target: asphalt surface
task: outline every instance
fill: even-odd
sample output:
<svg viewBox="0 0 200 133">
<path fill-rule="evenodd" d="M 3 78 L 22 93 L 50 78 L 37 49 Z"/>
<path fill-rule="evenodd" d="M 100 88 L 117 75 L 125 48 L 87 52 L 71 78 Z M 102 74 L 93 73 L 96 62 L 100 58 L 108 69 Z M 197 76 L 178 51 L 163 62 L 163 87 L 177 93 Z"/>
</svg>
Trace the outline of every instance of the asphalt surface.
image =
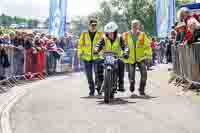
<svg viewBox="0 0 200 133">
<path fill-rule="evenodd" d="M 62 76 L 51 78 L 37 86 L 32 85 L 27 95 L 14 106 L 11 111 L 11 116 L 10 116 L 13 133 L 131 133 L 135 132 L 140 133 L 200 133 L 200 114 L 199 116 L 200 108 L 199 103 L 194 103 L 189 96 L 176 96 L 176 90 L 167 86 L 167 79 L 162 76 L 166 77 L 165 73 L 166 69 L 157 68 L 157 70 L 152 71 L 149 75 L 150 79 L 147 86 L 147 92 L 150 96 L 147 100 L 139 97 L 135 98 L 130 97 L 131 94 L 128 89 L 129 87 L 127 80 L 126 85 L 127 92 L 117 94 L 116 99 L 109 105 L 104 104 L 102 97 L 95 97 L 91 98 L 87 97 L 88 93 L 87 84 L 84 74 L 77 73 L 65 76 Z M 150 76 L 154 75 L 154 77 Z"/>
</svg>

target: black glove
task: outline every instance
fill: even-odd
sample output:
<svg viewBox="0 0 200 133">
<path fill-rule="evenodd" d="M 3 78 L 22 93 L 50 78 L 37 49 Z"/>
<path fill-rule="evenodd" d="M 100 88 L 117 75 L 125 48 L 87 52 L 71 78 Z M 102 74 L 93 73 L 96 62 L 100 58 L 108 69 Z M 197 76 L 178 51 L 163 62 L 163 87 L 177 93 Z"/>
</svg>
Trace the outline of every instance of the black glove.
<svg viewBox="0 0 200 133">
<path fill-rule="evenodd" d="M 123 56 L 126 60 L 127 59 L 129 58 L 129 55 L 126 53 L 124 53 Z"/>
</svg>

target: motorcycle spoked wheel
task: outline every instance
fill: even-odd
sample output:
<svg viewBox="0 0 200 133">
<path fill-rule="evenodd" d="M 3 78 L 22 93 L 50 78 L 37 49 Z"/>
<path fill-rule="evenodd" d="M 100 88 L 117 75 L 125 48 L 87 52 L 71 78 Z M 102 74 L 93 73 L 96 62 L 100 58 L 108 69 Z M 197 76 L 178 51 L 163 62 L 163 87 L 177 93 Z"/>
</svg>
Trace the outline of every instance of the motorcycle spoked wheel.
<svg viewBox="0 0 200 133">
<path fill-rule="evenodd" d="M 105 103 L 109 103 L 112 101 L 110 100 L 114 98 L 114 95 L 112 91 L 113 86 L 112 81 L 112 70 L 107 70 L 105 71 L 104 86 L 104 101 Z"/>
</svg>

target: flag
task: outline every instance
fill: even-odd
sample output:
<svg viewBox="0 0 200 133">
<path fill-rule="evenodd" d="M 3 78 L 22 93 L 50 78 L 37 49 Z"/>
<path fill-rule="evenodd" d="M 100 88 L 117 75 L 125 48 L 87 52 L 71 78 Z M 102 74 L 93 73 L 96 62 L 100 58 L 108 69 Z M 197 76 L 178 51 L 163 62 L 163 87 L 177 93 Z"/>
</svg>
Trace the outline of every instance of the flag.
<svg viewBox="0 0 200 133">
<path fill-rule="evenodd" d="M 49 10 L 49 24 L 48 28 L 50 35 L 52 35 L 56 37 L 60 37 L 64 36 L 64 33 L 66 29 L 65 30 L 66 22 L 66 12 L 67 4 L 67 0 L 50 0 L 49 5 L 50 3 Z"/>
<path fill-rule="evenodd" d="M 175 0 L 156 0 L 156 23 L 157 33 L 158 37 L 163 38 L 167 36 L 167 35 L 170 31 L 172 26 L 173 26 L 175 18 Z"/>
<path fill-rule="evenodd" d="M 169 0 L 169 11 L 168 9 L 169 14 L 168 25 L 168 32 L 171 31 L 172 27 L 173 26 L 176 19 L 176 6 L 175 2 L 176 4 L 175 0 Z"/>
</svg>

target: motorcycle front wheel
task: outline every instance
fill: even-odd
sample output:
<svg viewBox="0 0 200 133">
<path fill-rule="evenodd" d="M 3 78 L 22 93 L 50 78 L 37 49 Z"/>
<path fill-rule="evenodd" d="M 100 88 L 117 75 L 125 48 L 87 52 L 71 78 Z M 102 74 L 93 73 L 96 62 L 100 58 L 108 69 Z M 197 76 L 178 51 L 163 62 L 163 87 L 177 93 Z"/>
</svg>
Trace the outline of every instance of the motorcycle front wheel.
<svg viewBox="0 0 200 133">
<path fill-rule="evenodd" d="M 110 103 L 110 102 L 112 98 L 112 70 L 109 69 L 105 71 L 104 87 L 104 102 L 106 103 Z"/>
</svg>

